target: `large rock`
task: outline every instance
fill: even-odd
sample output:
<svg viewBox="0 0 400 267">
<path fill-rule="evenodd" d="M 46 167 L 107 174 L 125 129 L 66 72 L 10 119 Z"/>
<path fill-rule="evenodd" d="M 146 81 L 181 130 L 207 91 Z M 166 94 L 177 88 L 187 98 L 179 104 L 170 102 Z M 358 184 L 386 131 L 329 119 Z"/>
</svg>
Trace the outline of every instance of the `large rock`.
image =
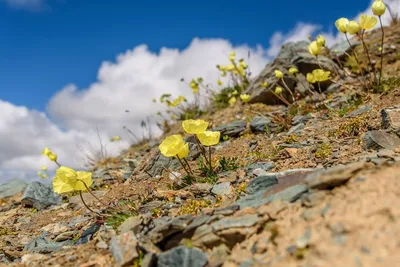
<svg viewBox="0 0 400 267">
<path fill-rule="evenodd" d="M 312 70 L 320 68 L 320 65 L 324 70 L 331 71 L 332 76 L 333 74 L 342 72 L 336 64 L 330 59 L 324 56 L 319 56 L 317 61 L 317 58 L 309 53 L 308 48 L 309 43 L 305 41 L 300 41 L 302 42 L 290 43 L 283 45 L 278 55 L 274 61 L 268 64 L 261 74 L 252 81 L 245 93 L 250 94 L 251 96 L 250 103 L 255 103 L 276 104 L 281 103 L 279 99 L 270 92 L 275 89 L 277 85 L 283 87 L 282 81 L 278 81 L 274 74 L 274 70 L 280 70 L 285 74 L 284 81 L 289 88 L 293 91 L 296 91 L 305 96 L 312 87 L 306 80 L 306 74 L 312 72 Z M 301 82 L 299 84 L 296 78 L 288 74 L 287 70 L 291 67 L 296 67 L 299 71 L 297 77 Z M 321 90 L 324 91 L 333 83 L 329 81 L 321 83 Z M 285 98 L 291 101 L 291 97 L 288 91 L 284 89 L 283 94 Z M 268 82 L 268 87 L 264 88 L 260 85 L 265 82 Z"/>
<path fill-rule="evenodd" d="M 11 180 L 6 183 L 0 185 L 0 198 L 4 198 L 9 197 L 21 192 L 26 188 L 27 184 L 24 182 L 20 180 Z"/>
<path fill-rule="evenodd" d="M 118 236 L 114 236 L 111 240 L 110 245 L 110 251 L 114 258 L 117 265 L 120 266 L 127 266 L 131 265 L 133 261 L 139 257 L 138 248 L 138 242 L 133 232 L 130 231 Z"/>
<path fill-rule="evenodd" d="M 43 184 L 39 182 L 33 182 L 29 184 L 25 190 L 21 200 L 21 203 L 25 206 L 36 208 L 37 210 L 41 210 L 46 208 L 52 205 L 56 205 L 61 204 L 62 200 L 60 196 L 54 192 L 51 185 Z"/>
<path fill-rule="evenodd" d="M 397 132 L 398 133 L 400 133 L 400 107 L 391 107 L 389 108 L 383 109 L 381 110 L 382 122 L 382 128 L 387 129 L 391 129 Z"/>
<path fill-rule="evenodd" d="M 400 138 L 397 136 L 381 131 L 373 130 L 375 131 L 370 131 L 364 134 L 363 136 L 363 140 L 364 148 L 368 150 L 370 149 L 374 150 L 387 149 L 391 150 L 396 148 L 396 147 L 400 146 Z"/>
<path fill-rule="evenodd" d="M 183 267 L 204 267 L 207 263 L 207 257 L 205 253 L 198 249 L 194 248 L 190 248 L 183 246 L 178 246 L 168 251 L 161 253 L 158 257 L 157 267 L 178 267 L 176 266 Z"/>
</svg>

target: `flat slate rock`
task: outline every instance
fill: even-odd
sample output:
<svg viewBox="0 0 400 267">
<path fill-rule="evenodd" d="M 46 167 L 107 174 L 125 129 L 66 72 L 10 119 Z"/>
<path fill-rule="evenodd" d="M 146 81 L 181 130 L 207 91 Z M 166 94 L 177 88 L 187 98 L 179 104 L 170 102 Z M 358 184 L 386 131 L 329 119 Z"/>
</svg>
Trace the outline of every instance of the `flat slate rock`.
<svg viewBox="0 0 400 267">
<path fill-rule="evenodd" d="M 215 128 L 214 127 L 214 131 L 220 131 L 221 133 L 221 138 L 223 138 L 223 136 L 235 137 L 237 136 L 246 129 L 246 125 L 247 125 L 246 121 L 238 120 L 239 121 L 235 121 L 229 124 L 219 126 Z"/>
<path fill-rule="evenodd" d="M 54 192 L 52 186 L 38 182 L 31 182 L 26 188 L 22 197 L 21 202 L 24 206 L 32 207 L 38 209 L 36 210 L 41 210 L 46 208 L 52 205 L 58 205 L 62 203 L 62 200 L 60 196 Z"/>
<path fill-rule="evenodd" d="M 374 150 L 387 149 L 391 150 L 396 148 L 396 147 L 400 146 L 400 139 L 398 136 L 387 133 L 383 131 L 379 131 L 375 130 L 374 131 L 370 131 L 364 134 L 363 139 L 364 148 L 367 150 L 371 149 Z"/>
<path fill-rule="evenodd" d="M 204 267 L 208 262 L 206 254 L 200 250 L 196 248 L 190 248 L 183 246 L 179 246 L 167 251 L 162 253 L 158 256 L 157 267 Z"/>
</svg>

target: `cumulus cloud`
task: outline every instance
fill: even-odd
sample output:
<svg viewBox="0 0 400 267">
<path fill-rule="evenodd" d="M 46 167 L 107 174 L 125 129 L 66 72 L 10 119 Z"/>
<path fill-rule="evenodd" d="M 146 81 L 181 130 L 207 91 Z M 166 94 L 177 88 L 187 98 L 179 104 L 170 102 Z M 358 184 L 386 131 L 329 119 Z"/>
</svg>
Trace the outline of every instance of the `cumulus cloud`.
<svg viewBox="0 0 400 267">
<path fill-rule="evenodd" d="M 221 39 L 194 39 L 185 49 L 163 48 L 156 52 L 150 51 L 146 45 L 139 45 L 118 55 L 114 61 L 103 62 L 99 68 L 96 80 L 86 88 L 79 88 L 74 84 L 67 85 L 54 94 L 47 105 L 47 114 L 0 100 L 0 172 L 0 182 L 14 178 L 28 180 L 37 179 L 36 174 L 41 165 L 48 165 L 52 173 L 56 167 L 40 154 L 46 145 L 57 153 L 62 164 L 77 168 L 82 168 L 87 159 L 86 154 L 95 155 L 100 149 L 99 137 L 106 146 L 108 155 L 117 155 L 120 150 L 127 147 L 132 141 L 129 135 L 121 128 L 125 125 L 137 135 L 141 135 L 140 122 L 147 117 L 152 117 L 161 107 L 151 102 L 152 98 L 158 97 L 164 93 L 170 93 L 175 96 L 183 95 L 191 99 L 191 90 L 180 79 L 189 80 L 193 77 L 203 77 L 206 82 L 215 83 L 219 76 L 214 65 L 228 63 L 227 59 L 230 51 L 236 51 L 237 55 L 246 59 L 249 51 L 251 56 L 248 62 L 254 76 L 260 72 L 268 61 L 276 55 L 284 42 L 306 40 L 309 35 L 323 34 L 330 45 L 341 37 L 337 33 L 323 32 L 321 26 L 303 22 L 296 25 L 290 32 L 277 32 L 271 37 L 269 47 L 249 47 L 245 45 L 233 46 L 229 41 Z M 109 138 L 115 135 L 121 135 L 123 141 L 117 144 L 109 142 Z M 387 2 L 392 5 L 392 10 L 399 10 L 399 1 L 389 0 Z M 386 25 L 390 19 L 386 13 L 383 20 Z M 14 4 L 25 2 L 13 0 Z"/>
</svg>

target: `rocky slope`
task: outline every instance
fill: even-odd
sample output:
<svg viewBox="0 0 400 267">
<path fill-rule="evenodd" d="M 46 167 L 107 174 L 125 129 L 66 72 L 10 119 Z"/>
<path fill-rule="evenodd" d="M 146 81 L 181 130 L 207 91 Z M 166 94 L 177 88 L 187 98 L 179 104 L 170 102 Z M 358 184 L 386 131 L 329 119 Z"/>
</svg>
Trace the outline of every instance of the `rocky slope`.
<svg viewBox="0 0 400 267">
<path fill-rule="evenodd" d="M 324 85 L 325 93 L 307 100 L 295 116 L 290 116 L 286 107 L 261 103 L 234 106 L 203 116 L 227 138 L 216 147 L 213 158 L 216 165 L 221 166 L 217 177 L 195 181 L 191 184 L 181 178 L 183 173 L 176 160 L 164 157 L 159 153 L 156 140 L 140 146 L 134 146 L 121 153 L 120 157 L 99 163 L 94 172 L 95 181 L 94 192 L 106 206 L 87 193 L 83 196 L 91 208 L 105 214 L 96 217 L 82 205 L 78 195 L 61 197 L 53 193 L 49 187 L 40 183 L 26 184 L 18 180 L 0 187 L 0 265 L 23 266 L 178 266 L 186 267 L 225 266 L 395 266 L 400 260 L 400 205 L 395 204 L 400 201 L 400 59 L 400 30 L 396 27 L 387 29 L 385 52 L 385 76 L 397 77 L 387 83 L 387 90 L 377 93 L 361 91 L 361 83 L 357 77 L 348 77 Z M 315 59 L 304 53 L 304 43 L 285 45 L 278 57 L 253 81 L 248 90 L 252 97 L 252 103 L 271 99 L 260 87 L 260 80 L 271 79 L 273 68 L 286 68 L 291 64 L 296 64 L 303 76 L 315 65 Z M 196 169 L 199 154 L 192 143 L 189 158 L 192 169 Z M 327 57 L 321 60 L 334 72 L 344 71 L 333 61 Z M 378 31 L 368 36 L 371 43 L 380 36 Z M 181 131 L 176 127 L 169 134 Z M 287 80 L 288 84 L 296 86 L 293 81 Z M 377 60 L 378 53 L 371 55 Z"/>
</svg>

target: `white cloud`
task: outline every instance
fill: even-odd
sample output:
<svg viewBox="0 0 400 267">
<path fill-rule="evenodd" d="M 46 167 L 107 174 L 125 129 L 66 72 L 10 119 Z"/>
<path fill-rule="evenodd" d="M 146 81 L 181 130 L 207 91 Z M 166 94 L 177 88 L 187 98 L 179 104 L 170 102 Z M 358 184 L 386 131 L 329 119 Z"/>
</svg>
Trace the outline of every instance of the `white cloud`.
<svg viewBox="0 0 400 267">
<path fill-rule="evenodd" d="M 55 94 L 48 103 L 47 114 L 9 103 L 0 100 L 0 171 L 0 182 L 13 178 L 29 180 L 35 179 L 35 174 L 41 165 L 48 165 L 53 172 L 55 168 L 40 152 L 46 145 L 57 153 L 61 163 L 68 166 L 82 168 L 85 162 L 85 153 L 98 152 L 100 147 L 96 130 L 97 125 L 104 144 L 107 144 L 108 155 L 116 155 L 122 148 L 126 148 L 131 141 L 128 134 L 121 127 L 125 125 L 137 135 L 141 134 L 140 124 L 141 120 L 156 113 L 160 108 L 150 100 L 165 93 L 190 97 L 192 92 L 186 85 L 180 82 L 181 77 L 189 80 L 193 77 L 201 76 L 208 82 L 215 83 L 218 77 L 215 64 L 227 64 L 228 53 L 234 49 L 239 57 L 247 58 L 248 51 L 252 51 L 249 62 L 252 72 L 256 75 L 261 71 L 269 59 L 276 55 L 284 42 L 306 40 L 309 35 L 324 34 L 329 44 L 340 38 L 338 34 L 321 32 L 322 26 L 299 22 L 290 32 L 275 32 L 270 41 L 270 45 L 267 49 L 260 46 L 253 48 L 243 45 L 234 47 L 229 41 L 221 39 L 195 39 L 184 49 L 163 48 L 157 53 L 150 51 L 146 45 L 140 45 L 117 56 L 115 61 L 102 63 L 98 71 L 97 80 L 86 88 L 79 88 L 73 84 L 67 85 Z M 108 142 L 109 137 L 120 134 L 124 140 L 118 144 Z M 399 2 L 391 0 L 392 10 L 399 10 Z M 388 22 L 388 17 L 386 13 L 382 21 Z M 83 147 L 84 153 L 76 147 Z"/>
<path fill-rule="evenodd" d="M 28 9 L 32 10 L 33 9 L 39 9 L 42 7 L 43 7 L 45 0 L 1 0 L 1 1 L 14 8 L 24 9 Z"/>
</svg>

